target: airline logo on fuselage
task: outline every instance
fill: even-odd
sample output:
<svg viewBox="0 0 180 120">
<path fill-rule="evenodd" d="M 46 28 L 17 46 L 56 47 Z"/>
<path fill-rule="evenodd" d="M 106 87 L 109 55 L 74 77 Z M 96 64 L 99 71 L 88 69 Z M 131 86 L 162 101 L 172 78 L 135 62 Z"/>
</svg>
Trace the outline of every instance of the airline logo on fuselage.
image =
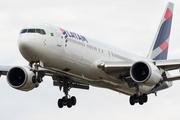
<svg viewBox="0 0 180 120">
<path fill-rule="evenodd" d="M 62 32 L 64 36 L 65 34 L 65 38 L 69 37 L 74 38 L 78 40 L 80 40 L 84 42 L 85 41 L 88 43 L 87 39 L 83 36 L 75 33 L 73 32 L 68 31 L 61 28 L 60 29 Z"/>
</svg>

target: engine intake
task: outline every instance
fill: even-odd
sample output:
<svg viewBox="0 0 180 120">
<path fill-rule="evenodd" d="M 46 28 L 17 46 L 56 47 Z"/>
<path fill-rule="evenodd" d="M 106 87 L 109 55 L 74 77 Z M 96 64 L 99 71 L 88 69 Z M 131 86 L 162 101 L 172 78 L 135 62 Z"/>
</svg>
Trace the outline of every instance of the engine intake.
<svg viewBox="0 0 180 120">
<path fill-rule="evenodd" d="M 148 85 L 154 85 L 156 84 L 162 79 L 161 74 L 158 68 L 152 63 L 141 61 L 139 62 L 134 63 L 130 70 L 130 74 L 132 79 L 136 82 L 138 83 L 142 83 Z"/>
<path fill-rule="evenodd" d="M 30 71 L 28 68 L 24 67 L 14 67 L 10 69 L 7 74 L 7 80 L 10 86 L 16 89 L 26 91 L 32 90 L 34 88 L 38 86 L 38 83 L 34 84 L 32 81 L 32 76 L 36 75 L 33 73 L 35 72 Z"/>
</svg>

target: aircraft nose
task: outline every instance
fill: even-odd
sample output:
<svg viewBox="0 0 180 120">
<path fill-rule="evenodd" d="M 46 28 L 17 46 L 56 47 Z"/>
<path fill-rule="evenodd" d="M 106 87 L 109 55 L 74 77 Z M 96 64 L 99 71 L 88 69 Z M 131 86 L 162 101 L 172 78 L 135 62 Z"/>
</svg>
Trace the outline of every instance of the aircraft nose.
<svg viewBox="0 0 180 120">
<path fill-rule="evenodd" d="M 24 51 L 25 49 L 25 51 L 31 49 L 33 46 L 33 40 L 32 40 L 26 36 L 24 35 L 20 35 L 18 41 L 18 43 L 19 49 Z"/>
<path fill-rule="evenodd" d="M 35 60 L 36 57 L 34 56 L 33 51 L 34 50 L 33 47 L 33 43 L 34 41 L 32 40 L 34 39 L 29 36 L 24 34 L 25 35 L 20 35 L 18 41 L 18 45 L 20 53 L 24 56 L 23 57 L 29 61 L 31 61 Z"/>
</svg>

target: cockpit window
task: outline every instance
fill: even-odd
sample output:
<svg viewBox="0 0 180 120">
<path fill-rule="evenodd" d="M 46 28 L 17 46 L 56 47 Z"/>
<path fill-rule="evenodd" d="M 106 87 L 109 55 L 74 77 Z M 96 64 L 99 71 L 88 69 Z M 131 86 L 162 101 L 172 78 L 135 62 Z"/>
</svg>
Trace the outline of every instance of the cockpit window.
<svg viewBox="0 0 180 120">
<path fill-rule="evenodd" d="M 28 33 L 35 33 L 35 29 L 28 29 Z"/>
<path fill-rule="evenodd" d="M 45 35 L 46 34 L 44 30 L 42 29 L 36 29 L 36 33 L 41 33 L 39 34 Z"/>
<path fill-rule="evenodd" d="M 44 36 L 46 34 L 44 30 L 42 29 L 41 28 L 41 32 Z"/>
<path fill-rule="evenodd" d="M 22 31 L 21 29 L 21 33 L 26 33 L 27 31 L 27 29 L 23 29 Z"/>
<path fill-rule="evenodd" d="M 41 30 L 40 29 L 36 29 L 36 32 L 41 34 Z"/>
<path fill-rule="evenodd" d="M 24 29 L 22 30 L 21 30 L 20 34 L 27 33 L 38 33 L 44 35 L 46 34 L 45 30 L 41 29 Z"/>
</svg>

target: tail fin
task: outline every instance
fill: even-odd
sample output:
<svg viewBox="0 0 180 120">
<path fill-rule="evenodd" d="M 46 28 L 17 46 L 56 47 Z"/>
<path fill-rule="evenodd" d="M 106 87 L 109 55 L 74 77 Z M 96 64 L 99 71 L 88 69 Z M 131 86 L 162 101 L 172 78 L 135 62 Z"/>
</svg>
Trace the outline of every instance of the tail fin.
<svg viewBox="0 0 180 120">
<path fill-rule="evenodd" d="M 148 58 L 155 60 L 166 60 L 167 58 L 168 52 L 169 42 L 171 27 L 173 12 L 173 10 L 174 4 L 169 2 L 170 3 L 168 3 L 162 18 L 158 29 L 152 45 L 150 51 L 148 55 Z"/>
</svg>

